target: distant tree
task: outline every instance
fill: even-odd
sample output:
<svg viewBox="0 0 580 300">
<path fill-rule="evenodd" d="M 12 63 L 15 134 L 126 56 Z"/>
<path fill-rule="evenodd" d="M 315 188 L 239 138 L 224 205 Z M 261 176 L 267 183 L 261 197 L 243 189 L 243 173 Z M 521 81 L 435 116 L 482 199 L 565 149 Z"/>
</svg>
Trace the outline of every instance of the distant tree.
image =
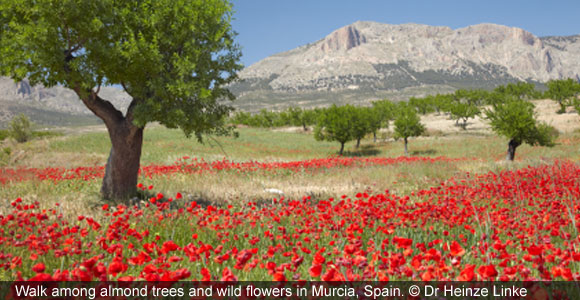
<svg viewBox="0 0 580 300">
<path fill-rule="evenodd" d="M 363 139 L 367 134 L 376 132 L 380 126 L 380 121 L 378 116 L 372 108 L 366 107 L 354 107 L 354 110 L 351 112 L 354 114 L 351 118 L 351 132 L 354 140 L 356 140 L 356 148 L 359 148 L 361 139 Z"/>
<path fill-rule="evenodd" d="M 23 143 L 29 140 L 32 136 L 32 132 L 30 119 L 25 114 L 19 114 L 12 119 L 10 123 L 9 135 L 13 138 L 19 143 Z"/>
<path fill-rule="evenodd" d="M 531 83 L 523 82 L 519 82 L 517 83 L 509 83 L 504 86 L 500 86 L 494 89 L 494 92 L 505 95 L 509 95 L 517 97 L 521 99 L 530 99 L 538 97 L 538 93 L 535 89 L 535 85 Z"/>
<path fill-rule="evenodd" d="M 287 113 L 289 117 L 289 120 L 292 126 L 303 126 L 304 131 L 308 130 L 307 129 L 305 125 L 303 124 L 302 119 L 303 111 L 302 109 L 298 107 L 292 106 L 287 109 Z"/>
<path fill-rule="evenodd" d="M 394 116 L 394 112 L 396 108 L 395 104 L 389 100 L 385 99 L 384 100 L 376 101 L 372 103 L 372 108 L 374 111 L 373 115 L 375 116 L 374 122 L 378 123 L 373 125 L 373 137 L 375 143 L 377 139 L 376 133 L 379 129 L 384 128 L 389 128 L 389 124 L 390 120 L 392 120 Z"/>
<path fill-rule="evenodd" d="M 288 108 L 287 113 L 289 116 L 290 121 L 292 126 L 301 126 L 304 131 L 308 131 L 308 126 L 315 124 L 318 113 L 316 110 L 310 109 L 304 109 L 297 107 L 292 107 Z"/>
<path fill-rule="evenodd" d="M 320 116 L 314 132 L 314 136 L 317 141 L 327 140 L 328 141 L 338 141 L 341 145 L 339 153 L 342 156 L 345 143 L 354 139 L 352 133 L 352 125 L 355 121 L 352 119 L 356 117 L 355 109 L 352 105 L 337 106 L 334 104 L 323 112 Z"/>
<path fill-rule="evenodd" d="M 580 99 L 575 98 L 573 102 L 573 106 L 576 112 L 580 115 Z"/>
<path fill-rule="evenodd" d="M 450 111 L 450 107 L 453 102 L 453 96 L 447 94 L 443 95 L 441 94 L 437 94 L 433 99 L 435 111 L 436 111 L 438 115 L 441 112 L 448 112 Z"/>
<path fill-rule="evenodd" d="M 411 97 L 408 102 L 411 106 L 415 107 L 418 113 L 424 115 L 435 111 L 434 104 L 432 100 L 432 97 L 426 96 L 428 97 L 420 98 Z"/>
<path fill-rule="evenodd" d="M 243 67 L 238 63 L 241 54 L 238 46 L 234 41 L 235 34 L 231 27 L 232 5 L 226 0 L 203 0 L 181 1 L 167 0 L 145 1 L 121 0 L 1 0 L 0 5 L 0 74 L 9 76 L 18 81 L 28 78 L 31 83 L 49 86 L 61 85 L 74 91 L 88 109 L 105 123 L 112 145 L 104 176 L 101 193 L 104 198 L 126 199 L 135 194 L 140 164 L 144 129 L 147 123 L 158 122 L 170 128 L 181 128 L 186 136 L 194 135 L 201 141 L 203 134 L 225 134 L 232 131 L 225 126 L 224 118 L 233 109 L 221 99 L 234 99 L 226 85 L 236 79 L 236 73 Z M 120 86 L 132 99 L 125 114 L 100 95 L 100 87 L 110 85 Z"/>
<path fill-rule="evenodd" d="M 570 105 L 573 100 L 580 92 L 580 84 L 575 80 L 570 78 L 565 80 L 550 80 L 547 84 L 548 90 L 545 95 L 555 101 L 559 104 L 560 108 L 557 113 L 561 114 L 566 112 L 566 107 Z"/>
<path fill-rule="evenodd" d="M 490 122 L 492 130 L 498 134 L 509 138 L 507 156 L 507 160 L 513 161 L 515 157 L 516 148 L 525 142 L 530 145 L 553 146 L 557 133 L 554 128 L 542 122 L 537 122 L 534 110 L 534 105 L 530 102 L 513 97 L 501 103 L 497 103 L 493 105 L 492 109 L 485 110 L 486 117 Z"/>
<path fill-rule="evenodd" d="M 455 101 L 450 105 L 449 109 L 452 119 L 456 121 L 456 125 L 461 127 L 464 130 L 466 130 L 467 124 L 468 119 L 473 118 L 480 114 L 480 109 L 476 105 L 469 103 L 463 103 Z M 458 123 L 461 119 L 462 123 Z"/>
<path fill-rule="evenodd" d="M 394 129 L 396 139 L 402 138 L 404 141 L 404 147 L 405 155 L 408 156 L 408 138 L 421 135 L 425 130 L 424 125 L 420 123 L 420 119 L 415 109 L 408 105 L 401 104 L 398 109 L 396 113 L 396 118 L 394 124 L 395 128 Z"/>
</svg>

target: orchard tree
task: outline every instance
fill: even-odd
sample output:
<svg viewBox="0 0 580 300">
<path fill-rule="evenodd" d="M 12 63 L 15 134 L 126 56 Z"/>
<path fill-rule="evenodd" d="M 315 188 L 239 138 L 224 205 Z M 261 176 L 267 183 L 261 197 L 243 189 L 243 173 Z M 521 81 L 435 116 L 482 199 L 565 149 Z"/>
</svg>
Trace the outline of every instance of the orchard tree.
<svg viewBox="0 0 580 300">
<path fill-rule="evenodd" d="M 356 116 L 355 107 L 350 105 L 338 106 L 334 105 L 327 109 L 320 115 L 314 132 L 314 136 L 317 141 L 338 141 L 341 145 L 339 153 L 341 156 L 344 150 L 344 146 L 346 142 L 353 140 L 352 129 L 352 125 L 354 121 L 354 117 Z"/>
<path fill-rule="evenodd" d="M 106 126 L 112 144 L 101 189 L 102 197 L 114 199 L 126 199 L 136 192 L 144 128 L 148 122 L 158 122 L 170 128 L 181 128 L 187 137 L 195 135 L 200 142 L 204 134 L 224 134 L 230 132 L 225 126 L 224 119 L 232 109 L 223 99 L 234 99 L 233 94 L 225 86 L 236 78 L 236 72 L 242 68 L 239 63 L 240 51 L 233 39 L 235 34 L 231 28 L 232 6 L 227 0 L 98 0 L 1 0 L 0 5 L 0 74 L 9 76 L 18 81 L 28 78 L 31 83 L 49 86 L 61 85 L 74 91 L 89 110 L 102 120 Z M 101 86 L 120 86 L 132 99 L 125 114 L 99 94 Z"/>
<path fill-rule="evenodd" d="M 356 142 L 356 148 L 360 148 L 360 140 L 370 133 L 376 133 L 376 132 L 380 126 L 380 121 L 377 114 L 376 116 L 375 111 L 368 107 L 354 107 L 353 114 L 351 118 L 351 130 L 353 138 Z"/>
<path fill-rule="evenodd" d="M 573 106 L 577 113 L 580 115 L 580 99 L 574 99 L 573 104 Z"/>
<path fill-rule="evenodd" d="M 516 148 L 525 142 L 530 145 L 553 146 L 557 133 L 555 129 L 545 123 L 537 121 L 534 111 L 534 105 L 530 102 L 516 98 L 509 98 L 504 102 L 494 104 L 492 108 L 485 111 L 486 118 L 489 120 L 492 130 L 498 134 L 507 137 L 509 140 L 508 144 L 507 161 L 513 161 L 515 157 Z"/>
<path fill-rule="evenodd" d="M 389 122 L 393 119 L 394 113 L 396 108 L 394 103 L 387 99 L 376 101 L 372 103 L 373 114 L 375 118 L 374 121 L 378 122 L 378 126 L 373 132 L 373 139 L 375 143 L 377 140 L 377 136 L 376 134 L 379 129 L 384 128 L 389 128 Z"/>
<path fill-rule="evenodd" d="M 570 78 L 565 80 L 550 80 L 547 84 L 548 90 L 545 95 L 549 97 L 553 100 L 557 101 L 560 107 L 557 113 L 561 114 L 566 112 L 566 107 L 570 105 L 574 100 L 580 92 L 580 84 L 575 80 Z"/>
<path fill-rule="evenodd" d="M 525 99 L 525 98 L 529 99 L 538 97 L 538 93 L 535 89 L 535 85 L 531 83 L 523 82 L 519 82 L 517 83 L 509 83 L 504 86 L 500 86 L 494 89 L 494 92 L 505 95 L 509 95 L 517 97 L 521 99 Z"/>
<path fill-rule="evenodd" d="M 464 103 L 456 101 L 452 101 L 454 103 L 450 104 L 449 110 L 452 119 L 456 120 L 456 125 L 461 127 L 465 131 L 467 127 L 467 123 L 468 119 L 473 118 L 480 114 L 480 110 L 476 105 L 469 103 Z M 462 123 L 458 123 L 461 119 Z"/>
<path fill-rule="evenodd" d="M 405 155 L 408 156 L 408 137 L 420 136 L 425 130 L 424 125 L 420 123 L 420 119 L 414 107 L 408 106 L 410 105 L 400 104 L 398 109 L 396 113 L 397 115 L 394 124 L 395 128 L 394 129 L 396 139 L 402 138 L 404 141 L 404 147 Z"/>
</svg>

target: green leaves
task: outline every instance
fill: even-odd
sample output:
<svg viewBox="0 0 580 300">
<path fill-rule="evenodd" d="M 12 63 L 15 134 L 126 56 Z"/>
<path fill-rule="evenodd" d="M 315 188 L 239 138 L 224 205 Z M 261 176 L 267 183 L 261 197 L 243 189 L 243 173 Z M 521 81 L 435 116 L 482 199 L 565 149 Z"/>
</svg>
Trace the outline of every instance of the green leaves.
<svg viewBox="0 0 580 300">
<path fill-rule="evenodd" d="M 567 106 L 573 105 L 577 95 L 580 94 L 580 83 L 573 79 L 570 78 L 565 80 L 552 80 L 547 82 L 548 91 L 546 92 L 546 96 L 558 102 L 560 109 L 556 112 L 561 114 L 565 112 Z"/>
<path fill-rule="evenodd" d="M 319 141 L 323 140 L 340 142 L 342 144 L 352 140 L 353 138 L 351 126 L 355 121 L 356 116 L 355 113 L 355 107 L 351 105 L 337 106 L 333 105 L 324 112 L 319 118 L 317 126 L 315 128 L 315 139 Z"/>
<path fill-rule="evenodd" d="M 219 99 L 234 99 L 226 85 L 236 79 L 236 72 L 241 69 L 239 48 L 233 39 L 235 35 L 230 24 L 232 12 L 232 5 L 227 0 L 167 0 L 145 1 L 115 0 L 3 0 L 0 4 L 0 73 L 19 80 L 28 77 L 32 83 L 41 83 L 47 86 L 59 84 L 69 88 L 97 91 L 100 85 L 121 85 L 134 100 L 133 121 L 140 126 L 155 121 L 172 128 L 181 128 L 187 135 L 194 134 L 199 137 L 205 133 L 223 132 L 223 118 L 232 109 Z"/>
<path fill-rule="evenodd" d="M 397 117 L 394 123 L 395 128 L 394 129 L 396 139 L 400 138 L 405 139 L 412 137 L 421 135 L 425 130 L 424 125 L 420 123 L 420 119 L 415 109 L 411 106 L 405 103 L 401 103 L 397 112 Z"/>
<path fill-rule="evenodd" d="M 534 111 L 534 105 L 530 102 L 517 98 L 511 98 L 504 102 L 495 104 L 493 108 L 485 111 L 486 118 L 490 121 L 490 125 L 493 131 L 510 139 L 515 141 L 519 144 L 526 143 L 530 145 L 553 146 L 557 132 L 550 126 L 544 123 L 537 121 Z"/>
</svg>

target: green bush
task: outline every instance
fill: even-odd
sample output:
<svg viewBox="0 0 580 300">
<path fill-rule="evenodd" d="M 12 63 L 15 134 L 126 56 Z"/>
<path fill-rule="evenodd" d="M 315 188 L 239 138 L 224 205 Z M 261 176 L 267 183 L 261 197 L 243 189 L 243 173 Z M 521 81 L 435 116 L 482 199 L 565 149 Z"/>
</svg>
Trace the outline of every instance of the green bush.
<svg viewBox="0 0 580 300">
<path fill-rule="evenodd" d="M 15 139 L 17 142 L 22 143 L 28 141 L 32 136 L 31 123 L 28 117 L 24 114 L 20 114 L 12 119 L 10 126 L 9 132 L 11 137 Z"/>
<path fill-rule="evenodd" d="M 7 165 L 10 159 L 12 153 L 12 149 L 8 147 L 4 147 L 0 152 L 0 166 L 4 166 Z"/>
<path fill-rule="evenodd" d="M 0 130 L 0 141 L 1 141 L 9 137 L 10 135 L 9 131 L 7 130 Z"/>
</svg>

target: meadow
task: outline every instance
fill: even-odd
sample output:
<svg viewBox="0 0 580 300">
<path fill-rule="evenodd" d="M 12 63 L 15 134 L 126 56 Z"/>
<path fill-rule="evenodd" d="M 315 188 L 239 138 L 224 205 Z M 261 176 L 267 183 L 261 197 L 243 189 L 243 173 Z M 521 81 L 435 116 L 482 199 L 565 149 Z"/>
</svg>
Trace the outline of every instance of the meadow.
<svg viewBox="0 0 580 300">
<path fill-rule="evenodd" d="M 358 149 L 348 142 L 345 155 L 338 157 L 338 143 L 314 141 L 311 132 L 303 132 L 299 128 L 273 129 L 238 128 L 240 138 L 224 137 L 207 138 L 204 144 L 185 138 L 181 132 L 153 125 L 146 130 L 141 164 L 140 195 L 129 203 L 103 202 L 99 197 L 100 181 L 110 146 L 106 132 L 94 129 L 81 133 L 41 138 L 24 144 L 11 144 L 12 157 L 0 174 L 0 279 L 121 280 L 532 280 L 542 279 L 579 280 L 580 178 L 580 131 L 562 133 L 553 148 L 520 146 L 514 163 L 504 162 L 507 140 L 485 132 L 431 132 L 410 142 L 410 157 L 403 157 L 403 143 L 390 138 L 389 132 L 382 133 L 377 142 L 367 137 Z"/>
</svg>

